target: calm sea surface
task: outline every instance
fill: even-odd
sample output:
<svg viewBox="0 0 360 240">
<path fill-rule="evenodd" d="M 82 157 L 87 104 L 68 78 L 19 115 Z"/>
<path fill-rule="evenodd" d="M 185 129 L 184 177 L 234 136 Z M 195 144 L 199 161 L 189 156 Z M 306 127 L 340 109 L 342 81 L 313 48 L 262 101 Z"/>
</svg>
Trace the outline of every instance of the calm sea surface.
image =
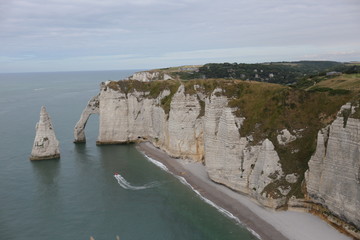
<svg viewBox="0 0 360 240">
<path fill-rule="evenodd" d="M 100 82 L 108 80 L 118 80 L 130 75 L 133 71 L 97 71 L 90 72 L 34 73 L 0 74 L 0 240 L 58 240 L 87 240 L 91 235 L 97 240 L 112 240 L 118 234 L 122 240 L 131 240 L 214 239 L 240 239 L 244 240 L 255 239 L 248 231 L 220 213 L 200 199 L 190 188 L 180 183 L 178 179 L 149 162 L 133 145 L 95 146 L 98 128 L 98 116 L 91 116 L 86 129 L 87 143 L 80 145 L 73 144 L 73 129 L 89 99 L 98 93 Z M 39 118 L 40 109 L 42 105 L 46 106 L 52 120 L 61 149 L 61 160 L 55 160 L 32 162 L 28 160 L 35 135 L 35 125 Z M 114 172 L 120 172 L 123 178 L 122 187 L 113 176 Z"/>
</svg>

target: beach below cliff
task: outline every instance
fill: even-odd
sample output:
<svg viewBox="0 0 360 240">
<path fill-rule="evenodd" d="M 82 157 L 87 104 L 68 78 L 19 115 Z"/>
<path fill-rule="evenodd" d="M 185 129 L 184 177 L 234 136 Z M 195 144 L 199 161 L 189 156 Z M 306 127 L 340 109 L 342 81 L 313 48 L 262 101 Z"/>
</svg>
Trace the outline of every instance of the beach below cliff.
<svg viewBox="0 0 360 240">
<path fill-rule="evenodd" d="M 137 149 L 147 156 L 165 165 L 174 175 L 183 177 L 194 189 L 200 193 L 202 197 L 209 200 L 217 206 L 229 212 L 248 228 L 255 232 L 263 240 L 316 240 L 320 239 L 335 240 L 350 240 L 351 238 L 342 234 L 319 218 L 311 214 L 303 212 L 283 211 L 275 211 L 263 208 L 249 198 L 230 189 L 222 185 L 215 183 L 209 179 L 204 166 L 200 163 L 187 161 L 185 160 L 172 158 L 163 151 L 155 147 L 149 142 L 137 143 Z"/>
</svg>

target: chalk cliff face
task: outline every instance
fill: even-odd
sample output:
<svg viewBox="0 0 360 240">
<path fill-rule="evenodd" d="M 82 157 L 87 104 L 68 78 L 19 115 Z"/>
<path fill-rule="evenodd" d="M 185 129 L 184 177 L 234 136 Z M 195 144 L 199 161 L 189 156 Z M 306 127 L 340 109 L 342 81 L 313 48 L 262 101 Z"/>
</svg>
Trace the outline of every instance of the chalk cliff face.
<svg viewBox="0 0 360 240">
<path fill-rule="evenodd" d="M 163 129 L 163 123 L 165 123 L 165 115 L 163 111 L 157 104 L 161 97 L 154 99 L 150 99 L 144 98 L 142 92 L 134 92 L 130 94 L 123 93 L 112 89 L 105 84 L 102 87 L 99 96 L 99 108 L 100 118 L 98 142 L 99 144 L 120 143 L 132 142 L 144 137 L 148 137 L 157 136 Z"/>
<path fill-rule="evenodd" d="M 59 158 L 60 157 L 59 144 L 58 140 L 56 138 L 54 130 L 52 125 L 51 120 L 44 106 L 41 109 L 39 122 L 36 125 L 36 134 L 30 158 L 30 160 L 39 160 Z"/>
<path fill-rule="evenodd" d="M 221 89 L 216 89 L 210 97 L 206 99 L 204 122 L 204 133 L 205 163 L 209 176 L 212 180 L 223 184 L 235 190 L 248 194 L 256 199 L 265 206 L 277 208 L 285 204 L 285 194 L 276 198 L 269 197 L 263 190 L 269 184 L 282 176 L 282 171 L 277 154 L 272 143 L 269 139 L 265 139 L 260 145 L 251 146 L 250 142 L 246 136 L 241 136 L 239 132 L 244 118 L 235 117 L 231 108 L 227 107 L 228 99 L 223 96 L 217 96 L 217 92 Z M 275 179 L 268 177 L 276 175 Z"/>
<path fill-rule="evenodd" d="M 168 74 L 157 71 L 156 72 L 142 71 L 144 72 L 140 72 L 134 73 L 130 78 L 129 76 L 129 80 L 136 80 L 144 82 L 148 82 L 158 80 L 169 80 L 173 78 L 169 75 Z"/>
<path fill-rule="evenodd" d="M 355 109 L 350 104 L 346 104 L 341 109 L 335 121 L 329 126 L 319 131 L 316 151 L 309 161 L 309 168 L 305 175 L 308 197 L 314 202 L 320 204 L 329 210 L 335 216 L 360 228 L 360 120 L 350 117 Z M 344 117 L 343 112 L 348 112 L 350 116 Z"/>
<path fill-rule="evenodd" d="M 202 131 L 196 131 L 201 128 L 202 122 L 198 117 L 200 110 L 200 106 L 196 96 L 184 95 L 184 87 L 180 87 L 174 95 L 171 104 L 171 114 L 168 116 L 160 105 L 161 100 L 171 93 L 167 90 L 163 91 L 157 98 L 148 98 L 142 97 L 148 93 L 142 92 L 134 92 L 127 94 L 115 91 L 104 84 L 99 95 L 99 103 L 100 122 L 98 144 L 102 144 L 132 142 L 144 139 L 148 139 L 174 157 L 181 157 L 199 160 L 203 159 L 203 143 L 201 145 Z"/>
<path fill-rule="evenodd" d="M 102 83 L 99 95 L 90 100 L 75 129 L 75 141 L 85 141 L 83 130 L 89 114 L 100 113 L 98 144 L 111 144 L 133 142 L 147 140 L 165 151 L 173 157 L 189 159 L 203 162 L 206 167 L 209 177 L 214 181 L 225 185 L 234 190 L 249 195 L 263 205 L 274 209 L 286 206 L 290 199 L 295 200 L 293 194 L 300 190 L 304 172 L 293 172 L 289 166 L 283 166 L 284 160 L 279 157 L 290 156 L 302 151 L 294 143 L 307 131 L 306 126 L 295 131 L 290 131 L 282 126 L 274 134 L 259 140 L 257 135 L 241 133 L 247 118 L 235 113 L 238 109 L 230 107 L 229 99 L 221 88 L 216 88 L 209 93 L 200 90 L 199 86 L 195 85 L 190 90 L 181 85 L 174 91 L 165 88 L 154 96 L 149 89 L 122 90 L 111 82 Z M 330 126 L 320 131 L 318 135 L 316 151 L 309 162 L 309 169 L 305 175 L 308 200 L 313 203 L 320 204 L 329 209 L 332 214 L 347 223 L 351 223 L 359 230 L 360 189 L 360 168 L 359 164 L 360 152 L 360 120 L 350 117 L 346 118 L 346 125 L 343 117 L 339 115 Z M 283 152 L 287 147 L 291 148 L 288 155 Z M 168 107 L 164 105 L 170 98 L 170 103 Z"/>
</svg>

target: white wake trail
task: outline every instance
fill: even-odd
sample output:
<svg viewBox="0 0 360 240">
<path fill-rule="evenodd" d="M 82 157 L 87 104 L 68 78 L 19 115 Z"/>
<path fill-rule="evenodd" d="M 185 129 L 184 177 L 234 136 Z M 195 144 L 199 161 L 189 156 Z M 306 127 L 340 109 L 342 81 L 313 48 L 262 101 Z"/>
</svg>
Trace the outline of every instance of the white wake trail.
<svg viewBox="0 0 360 240">
<path fill-rule="evenodd" d="M 128 181 L 119 174 L 115 174 L 114 176 L 117 180 L 120 186 L 124 188 L 125 189 L 136 190 L 140 190 L 152 188 L 156 187 L 161 185 L 161 183 L 156 181 L 154 182 L 149 183 L 142 186 L 135 186 L 131 185 Z"/>
</svg>

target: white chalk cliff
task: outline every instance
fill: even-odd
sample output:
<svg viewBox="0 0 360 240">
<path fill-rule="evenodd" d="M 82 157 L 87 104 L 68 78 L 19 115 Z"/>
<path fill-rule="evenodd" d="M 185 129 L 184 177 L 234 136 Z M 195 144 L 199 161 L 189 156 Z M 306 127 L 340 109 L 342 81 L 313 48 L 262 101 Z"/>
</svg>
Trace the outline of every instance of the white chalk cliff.
<svg viewBox="0 0 360 240">
<path fill-rule="evenodd" d="M 55 135 L 55 132 L 53 128 L 51 120 L 44 105 L 41 109 L 39 122 L 36 125 L 36 134 L 30 158 L 30 160 L 39 160 L 52 159 L 59 158 L 60 156 L 59 143 Z"/>
<path fill-rule="evenodd" d="M 305 175 L 306 179 L 306 186 L 309 199 L 325 208 L 324 215 L 332 221 L 332 216 L 335 216 L 346 222 L 350 223 L 359 229 L 360 227 L 360 120 L 350 117 L 343 117 L 343 111 L 354 112 L 354 107 L 349 104 L 345 104 L 341 109 L 335 121 L 329 126 L 319 131 L 318 135 L 316 152 L 311 158 L 308 164 L 309 168 Z"/>
<path fill-rule="evenodd" d="M 191 94 L 186 94 L 183 84 L 173 93 L 168 114 L 162 106 L 162 100 L 172 93 L 168 90 L 164 90 L 156 97 L 149 97 L 149 92 L 137 90 L 125 93 L 117 89 L 110 88 L 110 81 L 102 84 L 100 94 L 91 100 L 85 109 L 74 131 L 75 142 L 85 141 L 83 132 L 86 121 L 91 113 L 100 113 L 98 144 L 111 144 L 142 141 L 147 140 L 174 157 L 202 161 L 205 165 L 209 176 L 213 181 L 223 184 L 236 191 L 246 194 L 255 199 L 261 204 L 275 209 L 286 206 L 293 186 L 300 188 L 302 180 L 297 173 L 284 173 L 279 156 L 275 148 L 275 143 L 285 147 L 297 138 L 284 128 L 275 139 L 276 143 L 266 138 L 255 144 L 251 135 L 245 136 L 239 134 L 245 118 L 236 116 L 233 109 L 228 106 L 229 99 L 221 94 L 222 89 L 215 89 L 211 94 L 207 95 L 197 91 Z M 342 117 L 338 117 L 332 124 L 329 129 L 319 132 L 316 152 L 309 162 L 309 169 L 306 175 L 306 184 L 310 202 L 323 204 L 335 215 L 359 229 L 360 187 L 359 149 L 360 141 L 360 120 L 349 118 L 344 129 Z"/>
<path fill-rule="evenodd" d="M 169 80 L 173 78 L 169 75 L 165 73 L 163 73 L 159 71 L 152 72 L 148 71 L 141 71 L 143 72 L 138 72 L 133 74 L 133 75 L 128 78 L 130 80 L 135 80 L 144 82 L 148 82 L 158 80 Z"/>
</svg>

